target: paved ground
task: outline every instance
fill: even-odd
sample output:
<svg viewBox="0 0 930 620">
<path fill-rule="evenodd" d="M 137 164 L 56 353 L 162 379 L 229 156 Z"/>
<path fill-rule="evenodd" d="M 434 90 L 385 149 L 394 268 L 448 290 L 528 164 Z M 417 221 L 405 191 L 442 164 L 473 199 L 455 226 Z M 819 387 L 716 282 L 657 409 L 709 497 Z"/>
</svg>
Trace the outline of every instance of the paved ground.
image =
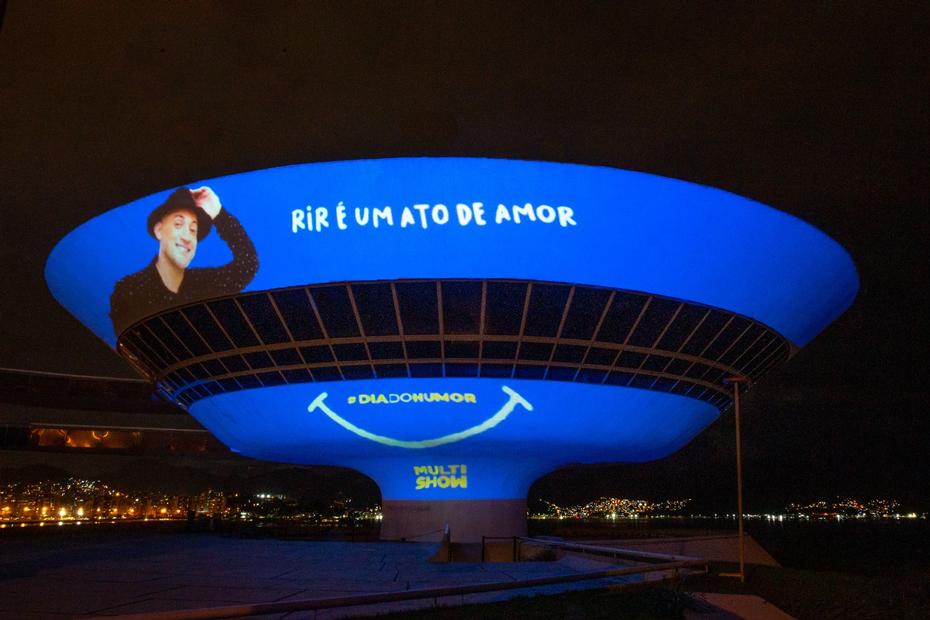
<svg viewBox="0 0 930 620">
<path fill-rule="evenodd" d="M 682 537 L 671 537 L 647 539 L 621 539 L 584 541 L 589 544 L 605 545 L 656 553 L 690 556 L 721 562 L 739 562 L 739 537 L 735 534 L 719 535 Z M 744 543 L 746 563 L 775 567 L 779 566 L 778 562 L 747 533 Z"/>
<path fill-rule="evenodd" d="M 109 534 L 86 539 L 55 536 L 0 540 L 0 620 L 112 615 L 401 591 L 413 589 L 518 580 L 607 569 L 601 562 L 571 557 L 555 562 L 433 564 L 427 561 L 436 548 L 434 544 L 319 542 L 232 538 L 211 534 Z M 550 593 L 583 587 L 604 587 L 606 579 L 579 584 L 470 595 L 438 601 L 445 604 L 486 602 L 535 593 Z M 433 604 L 433 600 L 360 608 L 270 616 L 274 618 L 329 618 L 407 609 Z"/>
<path fill-rule="evenodd" d="M 703 612 L 686 610 L 684 614 L 684 620 L 737 620 L 741 619 L 760 620 L 794 620 L 796 619 L 757 595 L 749 595 L 710 593 L 697 592 L 690 595 L 699 603 L 705 603 L 710 607 L 710 611 Z"/>
</svg>

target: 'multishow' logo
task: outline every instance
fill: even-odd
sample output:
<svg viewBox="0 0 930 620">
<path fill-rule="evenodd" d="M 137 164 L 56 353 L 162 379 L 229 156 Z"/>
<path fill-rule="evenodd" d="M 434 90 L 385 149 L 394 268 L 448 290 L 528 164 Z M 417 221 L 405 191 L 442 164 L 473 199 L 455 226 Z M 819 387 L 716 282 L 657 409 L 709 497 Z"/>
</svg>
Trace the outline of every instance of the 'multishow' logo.
<svg viewBox="0 0 930 620">
<path fill-rule="evenodd" d="M 476 394 L 468 392 L 404 392 L 402 393 L 365 393 L 347 396 L 347 404 L 351 405 L 415 403 L 431 403 L 442 402 L 477 404 Z"/>
<path fill-rule="evenodd" d="M 467 466 L 463 464 L 452 464 L 448 465 L 428 465 L 414 466 L 413 471 L 416 478 L 416 490 L 435 488 L 445 489 L 452 488 L 467 488 Z"/>
</svg>

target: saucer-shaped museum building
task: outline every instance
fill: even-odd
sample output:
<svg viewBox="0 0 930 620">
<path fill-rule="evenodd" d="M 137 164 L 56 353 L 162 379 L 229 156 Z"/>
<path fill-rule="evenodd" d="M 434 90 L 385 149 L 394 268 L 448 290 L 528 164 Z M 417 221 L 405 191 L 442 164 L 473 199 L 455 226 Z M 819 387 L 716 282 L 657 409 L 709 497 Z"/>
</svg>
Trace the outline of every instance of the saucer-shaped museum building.
<svg viewBox="0 0 930 620">
<path fill-rule="evenodd" d="M 75 229 L 56 246 L 46 264 L 47 285 L 65 307 L 233 450 L 249 457 L 281 462 L 349 466 L 375 479 L 383 492 L 383 538 L 429 539 L 449 523 L 455 541 L 524 531 L 526 490 L 539 476 L 569 463 L 646 462 L 674 453 L 731 406 L 732 389 L 723 379 L 736 375 L 755 381 L 801 348 L 850 305 L 859 285 L 853 262 L 843 248 L 817 229 L 791 216 L 725 191 L 636 172 L 578 165 L 500 160 L 443 158 L 368 160 L 298 165 L 185 183 L 106 212 Z"/>
</svg>

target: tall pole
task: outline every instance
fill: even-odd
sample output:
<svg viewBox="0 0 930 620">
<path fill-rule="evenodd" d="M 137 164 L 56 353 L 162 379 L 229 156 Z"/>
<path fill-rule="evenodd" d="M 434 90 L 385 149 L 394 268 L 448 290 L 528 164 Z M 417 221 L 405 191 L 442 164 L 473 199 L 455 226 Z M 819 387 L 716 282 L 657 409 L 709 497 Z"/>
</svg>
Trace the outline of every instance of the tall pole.
<svg viewBox="0 0 930 620">
<path fill-rule="evenodd" d="M 720 574 L 724 576 L 738 576 L 741 582 L 745 584 L 745 548 L 742 471 L 741 448 L 740 409 L 740 384 L 748 381 L 747 377 L 736 376 L 727 378 L 725 382 L 733 386 L 733 395 L 735 418 L 736 452 L 737 487 L 738 533 L 739 555 L 739 574 Z"/>
</svg>

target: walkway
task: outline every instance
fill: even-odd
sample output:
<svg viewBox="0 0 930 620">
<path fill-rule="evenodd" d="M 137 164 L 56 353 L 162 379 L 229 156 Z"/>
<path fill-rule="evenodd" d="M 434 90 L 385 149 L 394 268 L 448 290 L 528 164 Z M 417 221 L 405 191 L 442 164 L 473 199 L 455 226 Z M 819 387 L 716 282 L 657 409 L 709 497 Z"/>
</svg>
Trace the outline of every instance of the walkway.
<svg viewBox="0 0 930 620">
<path fill-rule="evenodd" d="M 429 544 L 372 542 L 364 543 L 295 541 L 264 539 L 239 539 L 210 534 L 110 534 L 83 538 L 48 536 L 2 540 L 3 553 L 0 559 L 0 620 L 24 620 L 95 615 L 113 615 L 401 591 L 411 589 L 485 583 L 581 573 L 609 568 L 599 561 L 569 556 L 556 562 L 432 564 L 428 560 L 436 546 Z M 438 602 L 448 604 L 491 602 L 521 595 L 551 593 L 618 583 L 618 577 L 613 579 L 453 597 Z M 395 603 L 368 609 L 360 607 L 319 612 L 316 617 L 323 619 L 409 609 L 434 604 L 432 600 Z M 291 613 L 287 619 L 310 617 L 314 614 Z"/>
</svg>

